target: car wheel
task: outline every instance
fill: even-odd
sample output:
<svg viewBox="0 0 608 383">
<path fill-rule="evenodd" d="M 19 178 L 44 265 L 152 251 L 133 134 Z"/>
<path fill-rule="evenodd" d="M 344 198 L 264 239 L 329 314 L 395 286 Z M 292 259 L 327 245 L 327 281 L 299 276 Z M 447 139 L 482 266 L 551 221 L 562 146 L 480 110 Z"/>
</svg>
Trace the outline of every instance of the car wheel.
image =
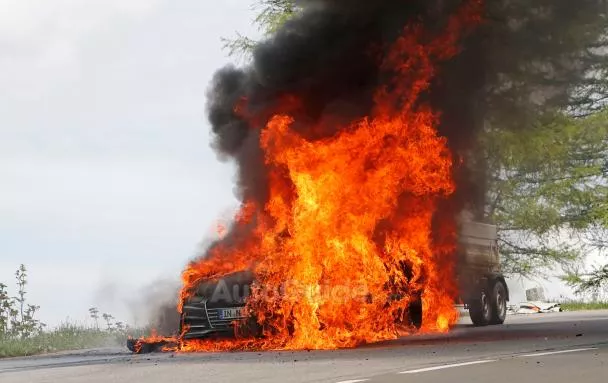
<svg viewBox="0 0 608 383">
<path fill-rule="evenodd" d="M 420 329 L 422 325 L 423 313 L 422 305 L 422 301 L 420 297 L 419 297 L 408 305 L 408 314 L 409 324 L 415 328 Z"/>
</svg>

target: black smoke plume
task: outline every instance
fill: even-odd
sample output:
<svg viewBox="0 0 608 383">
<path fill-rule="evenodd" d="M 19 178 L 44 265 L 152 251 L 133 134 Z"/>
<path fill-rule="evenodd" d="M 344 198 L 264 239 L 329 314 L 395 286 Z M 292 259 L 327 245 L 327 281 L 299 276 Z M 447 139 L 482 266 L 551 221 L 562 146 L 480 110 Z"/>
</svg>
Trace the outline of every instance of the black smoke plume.
<svg viewBox="0 0 608 383">
<path fill-rule="evenodd" d="M 321 126 L 315 131 L 301 131 L 311 140 L 334 134 L 341 121 L 350 121 L 369 114 L 372 103 L 372 93 L 384 79 L 378 68 L 379 59 L 408 23 L 422 23 L 427 30 L 441 33 L 448 17 L 467 0 L 311 0 L 298 2 L 302 10 L 269 39 L 259 44 L 253 51 L 251 64 L 244 68 L 226 67 L 216 73 L 208 95 L 208 111 L 214 137 L 214 147 L 221 156 L 233 159 L 238 165 L 236 192 L 239 199 L 258 201 L 262 206 L 267 199 L 267 175 L 259 142 L 259 132 L 272 113 L 290 113 L 301 126 Z M 606 29 L 606 2 L 599 0 L 485 0 L 484 23 L 461 42 L 462 52 L 451 60 L 440 65 L 433 83 L 423 98 L 442 114 L 438 132 L 446 137 L 453 153 L 464 160 L 464 165 L 455 167 L 457 190 L 453 200 L 445 202 L 454 212 L 466 206 L 478 219 L 483 218 L 486 190 L 484 159 L 476 154 L 476 137 L 489 124 L 510 129 L 528 127 L 530 117 L 538 114 L 539 110 L 574 107 L 583 110 L 590 107 L 589 94 L 577 85 L 602 58 L 588 48 L 595 46 Z M 246 227 L 236 227 L 223 243 L 239 238 Z M 605 88 L 595 87 L 594 93 L 606 92 Z M 294 104 L 288 100 L 293 96 L 299 101 Z M 571 35 L 576 31 L 581 34 L 574 39 Z"/>
<path fill-rule="evenodd" d="M 407 23 L 422 20 L 441 31 L 442 24 L 460 2 L 454 2 L 449 6 L 440 1 L 310 1 L 302 4 L 303 9 L 299 15 L 285 24 L 273 37 L 254 48 L 252 65 L 243 69 L 228 67 L 221 70 L 216 74 L 210 91 L 208 104 L 209 116 L 215 138 L 214 146 L 220 154 L 234 159 L 238 165 L 237 195 L 242 200 L 254 200 L 263 203 L 267 198 L 265 169 L 258 135 L 271 113 L 288 112 L 303 126 L 323 126 L 316 131 L 301 131 L 311 140 L 334 134 L 341 121 L 350 121 L 369 114 L 372 103 L 372 93 L 384 79 L 378 68 L 384 50 L 395 40 Z M 472 140 L 476 125 L 472 120 L 470 101 L 465 97 L 434 96 L 432 92 L 429 96 L 437 110 L 443 110 L 441 133 L 450 138 L 450 143 L 459 148 L 465 148 Z M 446 95 L 455 88 L 469 95 L 481 87 L 482 82 L 455 78 L 450 81 L 438 81 L 435 88 L 437 94 Z M 458 65 L 464 78 L 474 78 L 471 68 L 464 62 Z M 255 118 L 244 118 L 237 110 L 241 102 L 246 108 L 246 114 Z M 292 105 L 284 99 L 292 96 L 299 100 L 298 105 Z"/>
</svg>

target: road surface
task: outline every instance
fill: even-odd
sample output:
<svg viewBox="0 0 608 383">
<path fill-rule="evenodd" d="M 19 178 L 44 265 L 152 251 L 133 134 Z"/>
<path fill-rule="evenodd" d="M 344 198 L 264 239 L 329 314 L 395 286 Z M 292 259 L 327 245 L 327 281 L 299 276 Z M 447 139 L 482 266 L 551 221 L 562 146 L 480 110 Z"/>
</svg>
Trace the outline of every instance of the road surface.
<svg viewBox="0 0 608 383">
<path fill-rule="evenodd" d="M 477 328 L 463 322 L 449 334 L 413 336 L 351 350 L 287 352 L 245 352 L 233 353 L 132 355 L 122 349 L 92 350 L 26 358 L 0 359 L 0 383 L 49 382 L 73 383 L 78 382 L 143 382 L 148 383 L 197 382 L 328 382 L 332 383 L 453 382 L 515 383 L 524 382 L 566 382 L 587 383 L 608 381 L 608 311 L 561 313 L 520 316 L 509 316 L 505 325 Z"/>
</svg>

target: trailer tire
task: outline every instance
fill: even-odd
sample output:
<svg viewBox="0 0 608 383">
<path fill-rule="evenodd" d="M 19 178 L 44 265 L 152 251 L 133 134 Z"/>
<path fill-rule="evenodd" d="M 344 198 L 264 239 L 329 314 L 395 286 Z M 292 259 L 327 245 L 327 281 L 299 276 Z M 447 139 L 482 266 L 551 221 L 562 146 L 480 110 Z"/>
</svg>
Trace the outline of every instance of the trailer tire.
<svg viewBox="0 0 608 383">
<path fill-rule="evenodd" d="M 485 326 L 489 325 L 493 317 L 491 300 L 485 288 L 478 292 L 478 297 L 469 302 L 469 315 L 474 325 L 478 327 Z"/>
<path fill-rule="evenodd" d="M 491 317 L 490 324 L 495 325 L 499 325 L 504 323 L 506 317 L 507 305 L 507 290 L 505 284 L 501 280 L 497 280 L 494 285 L 492 290 L 491 303 Z"/>
</svg>

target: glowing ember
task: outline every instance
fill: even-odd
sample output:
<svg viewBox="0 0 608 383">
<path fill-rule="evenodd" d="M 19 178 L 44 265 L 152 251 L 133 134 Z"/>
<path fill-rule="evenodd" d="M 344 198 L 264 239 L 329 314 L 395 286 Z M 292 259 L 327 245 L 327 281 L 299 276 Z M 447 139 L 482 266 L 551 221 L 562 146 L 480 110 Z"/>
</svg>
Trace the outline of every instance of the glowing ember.
<svg viewBox="0 0 608 383">
<path fill-rule="evenodd" d="M 182 303 L 201 281 L 218 278 L 237 271 L 252 270 L 255 276 L 254 290 L 247 303 L 246 310 L 263 328 L 263 337 L 257 339 L 241 338 L 222 340 L 181 340 L 181 351 L 202 351 L 240 349 L 333 349 L 394 338 L 412 330 L 405 320 L 409 305 L 421 297 L 423 310 L 422 331 L 446 331 L 459 318 L 454 306 L 456 292 L 453 267 L 455 227 L 452 221 L 442 222 L 440 236 L 432 223 L 440 201 L 449 197 L 454 190 L 452 159 L 446 140 L 437 134 L 438 115 L 420 101 L 420 96 L 428 87 L 434 75 L 436 64 L 458 53 L 458 40 L 480 21 L 481 1 L 470 1 L 449 19 L 445 33 L 432 39 L 420 26 L 408 27 L 391 48 L 380 66 L 392 80 L 375 92 L 373 112 L 368 117 L 345 125 L 333 136 L 314 140 L 296 132 L 291 126 L 299 122 L 280 107 L 262 130 L 260 141 L 269 175 L 269 200 L 263 207 L 246 200 L 234 225 L 251 225 L 255 228 L 235 246 L 216 246 L 205 258 L 190 264 L 183 274 Z M 323 126 L 309 126 L 306 130 L 313 132 Z M 282 294 L 267 294 L 271 290 L 280 288 Z M 300 121 L 297 131 L 303 132 Z M 298 104 L 292 99 L 290 106 Z"/>
</svg>

